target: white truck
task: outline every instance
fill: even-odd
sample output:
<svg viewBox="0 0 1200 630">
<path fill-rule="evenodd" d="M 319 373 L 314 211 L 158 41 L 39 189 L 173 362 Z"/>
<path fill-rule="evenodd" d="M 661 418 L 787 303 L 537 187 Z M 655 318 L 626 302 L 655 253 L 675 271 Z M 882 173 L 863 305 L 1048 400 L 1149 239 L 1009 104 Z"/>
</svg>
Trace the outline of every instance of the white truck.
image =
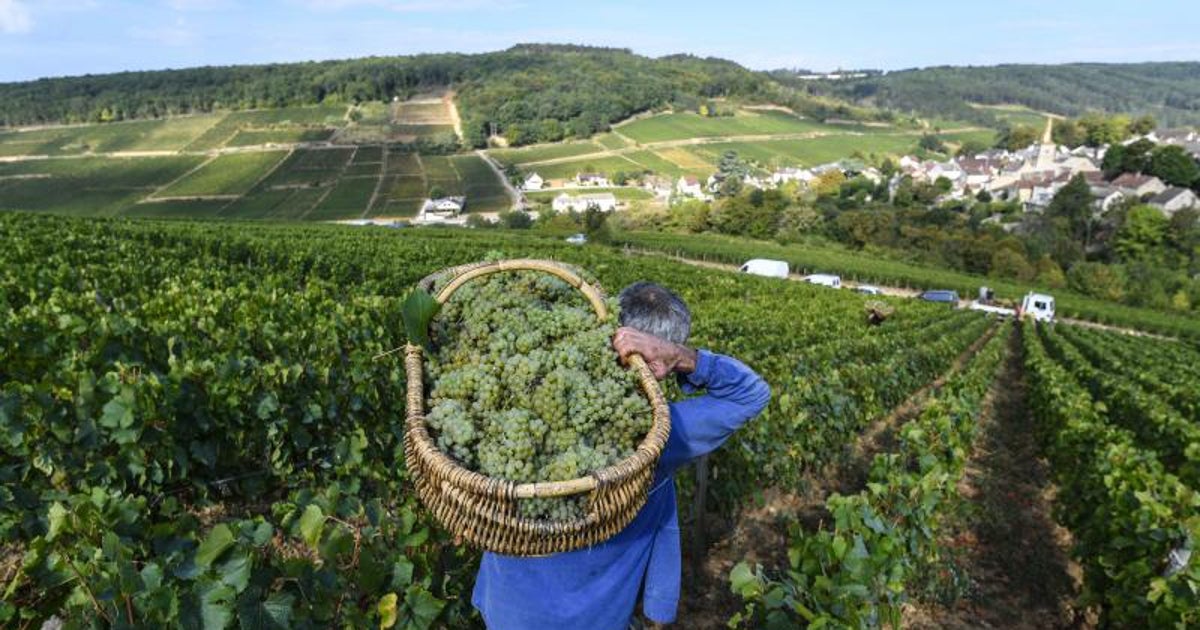
<svg viewBox="0 0 1200 630">
<path fill-rule="evenodd" d="M 786 279 L 789 274 L 789 268 L 788 263 L 784 261 L 765 259 L 751 259 L 742 265 L 739 269 L 740 272 L 767 277 L 781 278 Z"/>
<path fill-rule="evenodd" d="M 808 283 L 837 289 L 841 289 L 841 281 L 840 276 L 828 274 L 812 274 L 802 278 L 803 281 Z"/>
<path fill-rule="evenodd" d="M 1002 317 L 1030 317 L 1036 321 L 1051 322 L 1055 321 L 1055 299 L 1049 295 L 1030 292 L 1023 299 L 1019 310 L 995 305 L 992 293 L 985 288 L 980 291 L 980 298 L 971 302 L 967 309 L 993 314 Z"/>
<path fill-rule="evenodd" d="M 1055 307 L 1055 299 L 1049 295 L 1030 292 L 1023 298 L 1021 309 L 1022 316 L 1032 317 L 1035 321 L 1051 322 L 1055 321 L 1056 314 Z"/>
</svg>

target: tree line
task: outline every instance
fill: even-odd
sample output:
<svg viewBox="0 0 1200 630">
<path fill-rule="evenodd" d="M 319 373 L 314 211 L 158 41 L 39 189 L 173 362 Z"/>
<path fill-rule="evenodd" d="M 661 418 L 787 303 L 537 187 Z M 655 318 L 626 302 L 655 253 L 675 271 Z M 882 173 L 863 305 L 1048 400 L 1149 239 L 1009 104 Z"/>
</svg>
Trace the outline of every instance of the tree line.
<svg viewBox="0 0 1200 630">
<path fill-rule="evenodd" d="M 504 51 L 481 54 L 435 54 L 298 63 L 198 68 L 45 79 L 0 85 L 0 126 L 76 123 L 155 118 L 202 112 L 402 99 L 419 92 L 450 87 L 456 90 L 464 127 L 465 144 L 482 147 L 491 133 L 502 134 L 513 144 L 589 136 L 624 118 L 680 100 L 767 95 L 769 79 L 729 61 L 683 55 L 649 59 L 624 49 L 553 45 L 518 45 Z"/>
<path fill-rule="evenodd" d="M 1165 62 L 1160 63 L 1105 64 L 1083 63 L 1057 65 L 1003 65 L 987 67 L 936 67 L 898 71 L 859 79 L 834 81 L 794 81 L 811 94 L 833 97 L 908 113 L 967 121 L 994 126 L 1001 124 L 993 113 L 971 106 L 975 104 L 1021 104 L 1036 110 L 1077 117 L 1090 111 L 1127 112 L 1136 115 L 1150 114 L 1168 126 L 1200 124 L 1200 62 Z"/>
</svg>

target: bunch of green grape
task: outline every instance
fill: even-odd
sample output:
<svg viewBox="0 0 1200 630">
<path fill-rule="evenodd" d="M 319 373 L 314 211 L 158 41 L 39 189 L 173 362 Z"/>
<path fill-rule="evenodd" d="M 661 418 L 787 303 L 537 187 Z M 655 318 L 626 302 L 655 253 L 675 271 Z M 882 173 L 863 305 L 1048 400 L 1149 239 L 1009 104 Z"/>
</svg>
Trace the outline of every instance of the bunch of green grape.
<svg viewBox="0 0 1200 630">
<path fill-rule="evenodd" d="M 617 321 L 616 301 L 608 299 L 609 317 L 601 323 L 578 290 L 551 275 L 523 271 L 492 274 L 464 285 L 453 294 L 430 328 L 436 350 L 426 363 L 427 382 L 431 384 L 427 421 L 441 450 L 471 470 L 520 483 L 570 480 L 612 464 L 632 454 L 651 426 L 652 412 L 633 372 L 620 366 L 610 343 Z M 525 500 L 519 506 L 523 516 L 563 521 L 580 517 L 585 509 L 583 498 Z"/>
</svg>

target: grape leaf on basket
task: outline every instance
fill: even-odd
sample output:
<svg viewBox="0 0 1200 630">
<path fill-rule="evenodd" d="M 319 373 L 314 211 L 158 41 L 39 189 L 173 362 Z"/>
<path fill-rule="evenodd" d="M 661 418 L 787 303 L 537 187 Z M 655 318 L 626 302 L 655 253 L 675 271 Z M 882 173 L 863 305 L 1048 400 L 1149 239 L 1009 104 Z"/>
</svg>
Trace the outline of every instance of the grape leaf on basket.
<svg viewBox="0 0 1200 630">
<path fill-rule="evenodd" d="M 433 318 L 440 310 L 442 305 L 438 302 L 427 292 L 421 289 L 414 289 L 407 297 L 403 303 L 401 313 L 407 337 L 410 343 L 422 346 L 427 352 L 432 352 L 433 348 L 428 333 L 430 323 Z"/>
</svg>

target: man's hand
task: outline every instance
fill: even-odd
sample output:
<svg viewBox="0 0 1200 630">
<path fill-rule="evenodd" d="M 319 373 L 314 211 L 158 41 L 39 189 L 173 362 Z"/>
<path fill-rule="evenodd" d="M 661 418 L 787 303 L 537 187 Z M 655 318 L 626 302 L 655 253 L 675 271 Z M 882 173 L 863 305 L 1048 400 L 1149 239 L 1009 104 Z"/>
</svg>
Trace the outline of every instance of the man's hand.
<svg viewBox="0 0 1200 630">
<path fill-rule="evenodd" d="M 635 353 L 643 357 L 656 379 L 661 380 L 674 372 L 689 373 L 695 370 L 697 355 L 695 350 L 629 327 L 620 327 L 613 338 L 613 346 L 623 363 L 627 364 L 628 357 Z"/>
</svg>

